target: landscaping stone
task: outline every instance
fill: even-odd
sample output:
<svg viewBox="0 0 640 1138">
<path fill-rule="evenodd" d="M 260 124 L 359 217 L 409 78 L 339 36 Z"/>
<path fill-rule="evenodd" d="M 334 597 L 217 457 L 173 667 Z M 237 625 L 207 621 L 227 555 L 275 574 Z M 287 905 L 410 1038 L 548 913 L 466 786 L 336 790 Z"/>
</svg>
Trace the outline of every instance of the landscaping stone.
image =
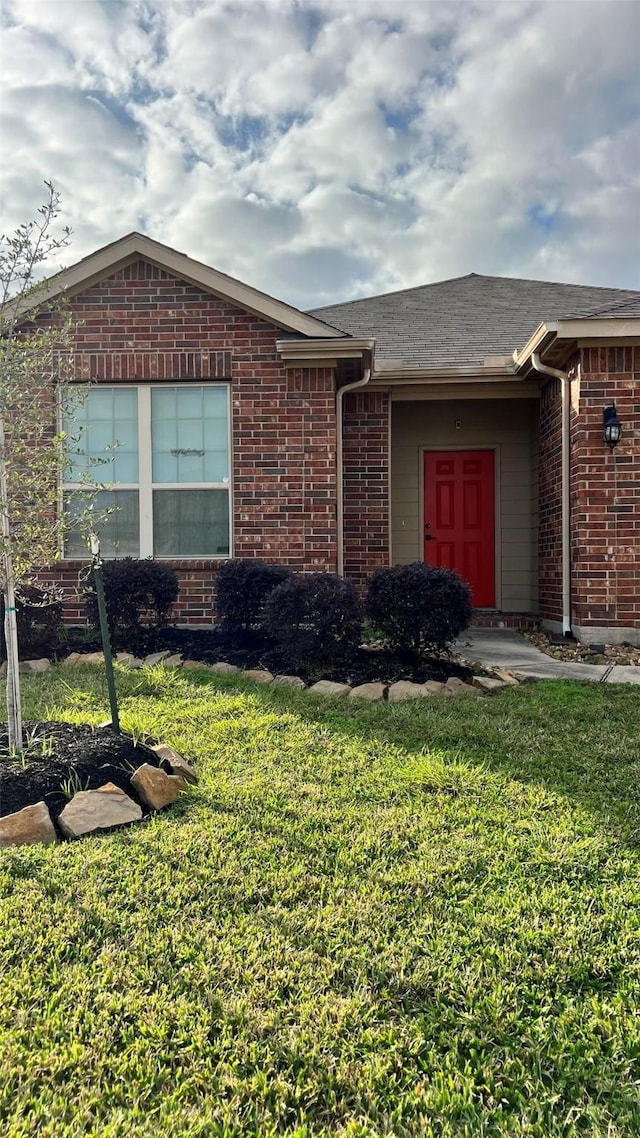
<svg viewBox="0 0 640 1138">
<path fill-rule="evenodd" d="M 60 662 L 64 665 L 73 665 L 79 662 L 81 658 L 80 653 L 76 652 L 72 652 L 68 656 Z"/>
<path fill-rule="evenodd" d="M 444 687 L 444 683 L 439 681 L 430 681 L 425 682 L 422 686 L 426 694 L 431 695 L 442 694 Z"/>
<path fill-rule="evenodd" d="M 514 673 L 508 669 L 498 668 L 494 668 L 493 671 L 494 676 L 508 685 L 515 686 L 520 682 Z"/>
<path fill-rule="evenodd" d="M 274 685 L 281 686 L 286 686 L 302 690 L 306 687 L 305 683 L 300 677 L 288 675 L 276 675 L 273 681 Z"/>
<path fill-rule="evenodd" d="M 169 655 L 165 657 L 162 661 L 163 666 L 168 667 L 181 667 L 183 664 L 183 656 L 179 653 L 175 653 Z"/>
<path fill-rule="evenodd" d="M 389 687 L 388 692 L 388 697 L 389 701 L 394 702 L 402 701 L 425 697 L 427 693 L 424 689 L 424 685 L 415 683 L 411 681 L 400 680 L 396 682 Z"/>
<path fill-rule="evenodd" d="M 323 679 L 312 685 L 309 690 L 312 694 L 326 696 L 337 696 L 348 695 L 351 690 L 350 684 L 340 683 Z"/>
<path fill-rule="evenodd" d="M 168 775 L 162 770 L 145 763 L 135 771 L 131 778 L 131 784 L 144 803 L 153 810 L 159 810 L 173 803 L 177 798 L 184 785 L 184 779 L 177 775 Z"/>
<path fill-rule="evenodd" d="M 143 666 L 144 661 L 129 653 L 122 652 L 117 654 L 115 658 L 116 662 L 124 666 L 134 669 L 139 668 Z"/>
<path fill-rule="evenodd" d="M 243 675 L 247 678 L 249 678 L 255 682 L 262 684 L 272 683 L 274 678 L 272 673 L 270 671 L 259 669 L 251 669 L 244 671 Z"/>
<path fill-rule="evenodd" d="M 240 670 L 237 666 L 224 662 L 217 662 L 211 666 L 210 670 L 215 673 L 226 674 L 234 674 L 239 672 Z"/>
<path fill-rule="evenodd" d="M 144 666 L 156 666 L 165 660 L 170 654 L 167 650 L 150 654 L 145 657 L 144 662 Z"/>
<path fill-rule="evenodd" d="M 194 770 L 184 757 L 168 745 L 164 744 L 158 744 L 149 748 L 160 760 L 168 762 L 171 768 L 173 773 L 180 776 L 190 783 L 194 784 L 198 782 L 197 776 Z"/>
<path fill-rule="evenodd" d="M 142 812 L 141 807 L 113 783 L 108 783 L 99 789 L 77 792 L 59 816 L 58 822 L 65 835 L 72 838 L 96 831 L 110 828 L 141 820 Z"/>
<path fill-rule="evenodd" d="M 474 687 L 484 693 L 491 694 L 508 686 L 505 682 L 497 678 L 481 676 L 474 676 L 472 682 Z"/>
<path fill-rule="evenodd" d="M 443 693 L 449 695 L 456 695 L 469 694 L 478 695 L 479 691 L 471 685 L 464 682 L 457 677 L 449 677 L 444 686 Z"/>
<path fill-rule="evenodd" d="M 51 663 L 47 658 L 20 661 L 19 666 L 19 672 L 23 674 L 28 673 L 37 673 L 44 672 L 50 669 Z"/>
<path fill-rule="evenodd" d="M 380 701 L 384 699 L 386 685 L 380 682 L 369 682 L 357 686 L 350 690 L 349 697 L 353 699 L 362 699 L 368 701 Z"/>
<path fill-rule="evenodd" d="M 56 833 L 46 804 L 41 801 L 0 819 L 0 849 L 15 846 L 30 845 L 39 843 L 50 844 L 57 840 Z"/>
<path fill-rule="evenodd" d="M 93 652 L 89 653 L 84 653 L 79 655 L 78 663 L 85 664 L 104 664 L 104 656 L 102 652 Z"/>
</svg>

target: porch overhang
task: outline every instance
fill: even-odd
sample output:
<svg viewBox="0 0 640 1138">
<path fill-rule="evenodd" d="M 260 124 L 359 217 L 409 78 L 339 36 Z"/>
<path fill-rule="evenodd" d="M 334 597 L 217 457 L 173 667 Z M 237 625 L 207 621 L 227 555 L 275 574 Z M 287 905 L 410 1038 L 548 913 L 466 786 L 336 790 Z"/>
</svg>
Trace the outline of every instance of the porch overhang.
<svg viewBox="0 0 640 1138">
<path fill-rule="evenodd" d="M 569 318 L 541 323 L 522 349 L 514 351 L 512 360 L 515 373 L 524 378 L 535 374 L 531 357 L 536 353 L 544 363 L 552 367 L 561 368 L 579 346 L 616 346 L 622 341 L 625 345 L 640 344 L 640 318 L 600 317 Z"/>
</svg>

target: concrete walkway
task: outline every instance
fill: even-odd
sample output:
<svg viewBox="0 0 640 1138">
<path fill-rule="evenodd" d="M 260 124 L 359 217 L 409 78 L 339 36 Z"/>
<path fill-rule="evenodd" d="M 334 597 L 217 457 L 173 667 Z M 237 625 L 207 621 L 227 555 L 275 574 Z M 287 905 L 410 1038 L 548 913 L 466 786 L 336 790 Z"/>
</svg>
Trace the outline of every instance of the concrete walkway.
<svg viewBox="0 0 640 1138">
<path fill-rule="evenodd" d="M 471 628 L 455 643 L 454 648 L 463 657 L 487 667 L 501 667 L 538 679 L 569 679 L 613 683 L 631 683 L 640 684 L 640 667 L 619 665 L 571 663 L 555 659 L 547 655 L 530 643 L 519 632 L 508 629 L 482 628 Z"/>
</svg>

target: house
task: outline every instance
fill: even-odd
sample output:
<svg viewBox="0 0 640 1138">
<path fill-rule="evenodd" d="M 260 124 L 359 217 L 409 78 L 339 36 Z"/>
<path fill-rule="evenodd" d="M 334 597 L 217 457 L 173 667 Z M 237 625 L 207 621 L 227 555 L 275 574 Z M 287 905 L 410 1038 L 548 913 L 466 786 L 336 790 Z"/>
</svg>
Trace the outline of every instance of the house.
<svg viewBox="0 0 640 1138">
<path fill-rule="evenodd" d="M 135 232 L 107 246 L 50 281 L 51 297 L 64 288 L 78 325 L 76 349 L 77 376 L 94 380 L 85 412 L 89 450 L 103 456 L 114 437 L 121 443 L 110 455 L 111 494 L 119 507 L 102 536 L 105 551 L 163 558 L 176 570 L 182 584 L 176 619 L 197 625 L 209 621 L 216 565 L 224 557 L 262 557 L 301 570 L 341 571 L 359 583 L 377 566 L 420 559 L 453 567 L 470 581 L 479 622 L 513 625 L 539 619 L 548 628 L 590 640 L 640 641 L 640 291 L 576 286 L 475 275 L 303 312 Z M 71 542 L 60 565 L 43 576 L 74 586 L 86 553 Z M 622 430 L 617 447 L 603 441 L 604 419 Z M 66 615 L 75 620 L 83 614 L 71 604 Z"/>
</svg>

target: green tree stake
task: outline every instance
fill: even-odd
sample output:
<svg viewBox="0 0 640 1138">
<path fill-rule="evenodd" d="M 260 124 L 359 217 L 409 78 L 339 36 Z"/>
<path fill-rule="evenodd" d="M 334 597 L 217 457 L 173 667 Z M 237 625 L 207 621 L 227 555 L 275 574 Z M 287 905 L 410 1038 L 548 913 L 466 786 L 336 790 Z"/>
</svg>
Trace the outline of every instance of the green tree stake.
<svg viewBox="0 0 640 1138">
<path fill-rule="evenodd" d="M 91 540 L 91 550 L 93 557 L 92 565 L 96 592 L 96 597 L 105 664 L 105 669 L 111 713 L 111 724 L 113 732 L 119 735 L 120 729 L 117 696 L 113 666 L 109 627 L 106 607 L 99 540 L 92 535 Z"/>
</svg>

